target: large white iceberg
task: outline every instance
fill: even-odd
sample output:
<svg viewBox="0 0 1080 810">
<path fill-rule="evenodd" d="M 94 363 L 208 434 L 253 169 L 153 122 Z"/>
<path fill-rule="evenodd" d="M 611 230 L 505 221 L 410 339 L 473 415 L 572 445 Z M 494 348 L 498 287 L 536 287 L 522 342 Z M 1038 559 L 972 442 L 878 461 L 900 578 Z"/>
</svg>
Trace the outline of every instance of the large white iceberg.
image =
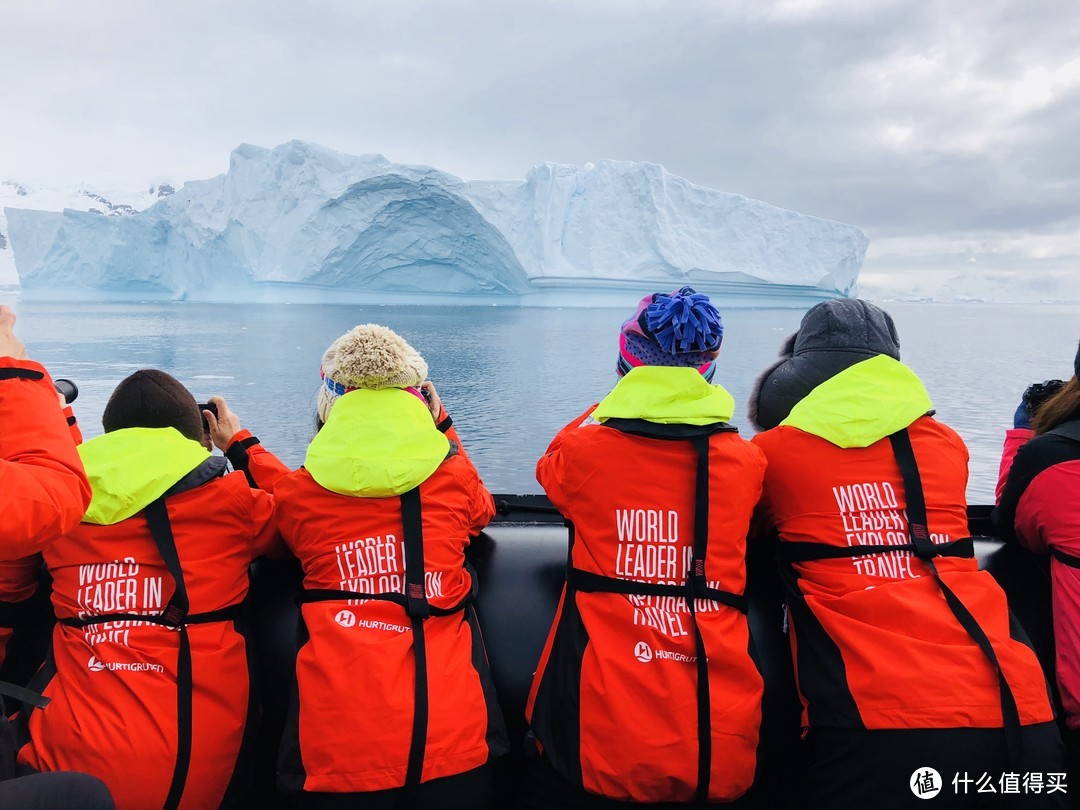
<svg viewBox="0 0 1080 810">
<path fill-rule="evenodd" d="M 628 290 L 664 289 L 685 284 L 724 295 L 729 303 L 806 303 L 808 299 L 853 295 L 868 241 L 860 228 L 787 211 L 752 199 L 695 185 L 653 164 L 604 160 L 581 168 L 547 163 L 531 170 L 524 181 L 466 181 L 430 167 L 395 164 L 380 156 L 352 156 L 296 140 L 271 150 L 244 144 L 233 152 L 227 174 L 189 184 L 134 216 L 112 217 L 67 209 L 59 213 L 7 207 L 8 233 L 24 295 L 71 298 L 139 296 L 204 300 L 257 299 L 403 301 L 422 296 L 461 303 L 594 304 L 613 292 L 623 304 Z"/>
</svg>

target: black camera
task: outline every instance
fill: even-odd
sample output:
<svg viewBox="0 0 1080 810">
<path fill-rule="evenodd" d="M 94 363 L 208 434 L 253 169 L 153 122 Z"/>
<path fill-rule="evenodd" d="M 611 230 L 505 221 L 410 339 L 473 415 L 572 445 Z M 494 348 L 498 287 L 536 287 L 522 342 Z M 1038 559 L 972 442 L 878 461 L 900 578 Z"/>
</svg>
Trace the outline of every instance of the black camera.
<svg viewBox="0 0 1080 810">
<path fill-rule="evenodd" d="M 210 411 L 216 418 L 218 415 L 218 410 L 216 404 L 211 402 L 206 403 L 197 404 L 202 418 L 202 423 L 204 432 L 209 432 L 209 424 L 205 416 L 201 411 Z"/>
<path fill-rule="evenodd" d="M 79 392 L 77 385 L 71 380 L 60 378 L 54 379 L 54 386 L 57 392 L 64 397 L 65 402 L 69 405 L 76 400 Z"/>
<path fill-rule="evenodd" d="M 1029 415 L 1033 415 L 1045 402 L 1056 394 L 1064 387 L 1065 382 L 1058 379 L 1044 381 L 1040 383 L 1034 383 L 1025 390 L 1022 399 Z"/>
</svg>

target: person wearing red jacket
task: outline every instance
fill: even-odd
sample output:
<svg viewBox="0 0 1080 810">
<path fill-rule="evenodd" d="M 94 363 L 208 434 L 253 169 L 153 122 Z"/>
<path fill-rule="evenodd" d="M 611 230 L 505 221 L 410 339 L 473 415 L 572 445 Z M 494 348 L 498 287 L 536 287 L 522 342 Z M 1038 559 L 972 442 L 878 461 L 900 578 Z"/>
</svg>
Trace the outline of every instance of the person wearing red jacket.
<svg viewBox="0 0 1080 810">
<path fill-rule="evenodd" d="M 34 584 L 40 551 L 77 525 L 91 498 L 90 486 L 48 373 L 40 364 L 27 359 L 24 345 L 14 336 L 15 313 L 8 307 L 0 304 L 0 557 L 12 583 L 3 595 L 14 603 L 33 592 L 27 592 L 25 570 L 32 566 Z M 107 810 L 114 805 L 104 784 L 90 775 L 70 772 L 22 775 L 11 779 L 14 762 L 0 762 L 0 806 L 33 810 L 76 808 L 88 810 Z M 0 759 L 14 756 L 0 732 Z"/>
<path fill-rule="evenodd" d="M 1063 754 L 1043 673 L 1022 629 L 1013 625 L 1004 594 L 989 573 L 978 570 L 966 520 L 967 450 L 958 434 L 934 418 L 929 395 L 915 374 L 899 360 L 899 341 L 891 317 L 878 307 L 854 298 L 821 302 L 807 312 L 776 363 L 759 377 L 751 399 L 750 416 L 763 431 L 752 439 L 768 460 L 758 518 L 780 536 L 777 549 L 809 759 L 807 806 L 815 808 L 910 807 L 931 796 L 939 807 L 984 807 L 989 789 L 1001 794 L 1013 773 L 1018 787 L 1004 802 L 1010 807 L 1062 807 L 1066 796 L 1061 791 L 1028 792 L 1018 781 L 1036 772 L 1040 787 L 1064 777 Z"/>
<path fill-rule="evenodd" d="M 0 560 L 0 668 L 7 659 L 8 645 L 18 624 L 25 622 L 28 611 L 32 609 L 29 602 L 37 592 L 40 583 L 43 565 L 42 553 L 38 552 L 31 555 L 12 560 Z M 70 405 L 65 401 L 63 405 L 63 414 L 69 427 L 70 433 L 75 445 L 82 444 L 82 435 Z"/>
<path fill-rule="evenodd" d="M 1074 375 L 1067 381 L 1031 385 L 1014 415 L 1014 428 L 1007 431 L 1000 469 L 996 507 L 993 514 L 996 533 L 1007 542 L 1017 543 L 1036 554 L 1049 555 L 1052 613 L 1055 648 L 1055 675 L 1064 712 L 1069 760 L 1070 785 L 1080 786 L 1080 349 L 1074 359 Z M 1080 795 L 1080 787 L 1072 795 Z"/>
<path fill-rule="evenodd" d="M 91 493 L 74 443 L 58 404 L 58 396 L 48 372 L 38 363 L 26 359 L 25 349 L 12 333 L 15 317 L 10 307 L 0 306 L 0 382 L 3 386 L 3 428 L 0 434 L 0 491 L 3 495 L 5 508 L 0 511 L 0 536 L 5 560 L 24 557 L 40 551 L 62 533 L 78 523 Z"/>
<path fill-rule="evenodd" d="M 78 447 L 94 493 L 82 522 L 43 551 L 53 582 L 52 600 L 57 619 L 50 656 L 34 681 L 51 703 L 29 713 L 20 762 L 41 772 L 72 768 L 97 775 L 108 785 L 119 809 L 224 807 L 242 801 L 244 751 L 251 693 L 241 607 L 248 590 L 248 567 L 252 560 L 280 544 L 273 522 L 273 498 L 250 485 L 242 472 L 226 473 L 225 458 L 211 456 L 203 441 L 202 416 L 192 395 L 172 376 L 158 370 L 141 370 L 119 383 L 101 418 L 106 433 Z M 223 400 L 218 399 L 219 412 L 229 413 Z M 243 434 L 236 441 L 257 442 Z"/>
<path fill-rule="evenodd" d="M 679 808 L 738 799 L 751 787 L 755 770 L 764 681 L 751 658 L 745 595 L 745 540 L 765 468 L 764 455 L 729 425 L 734 402 L 727 390 L 711 383 L 723 334 L 720 315 L 706 296 L 685 287 L 672 293 L 646 296 L 621 329 L 617 384 L 605 398 L 560 430 L 537 465 L 537 480 L 571 526 L 566 584 L 530 690 L 527 712 L 538 755 L 531 763 L 521 802 L 524 808 L 616 808 L 630 803 Z"/>
<path fill-rule="evenodd" d="M 303 566 L 300 638 L 295 664 L 296 687 L 280 750 L 278 786 L 304 807 L 483 809 L 490 797 L 490 760 L 509 750 L 472 601 L 478 583 L 464 555 L 471 539 L 494 517 L 494 505 L 427 376 L 427 364 L 406 341 L 387 327 L 365 323 L 338 338 L 323 355 L 318 410 L 319 431 L 308 448 L 304 467 L 283 477 L 254 455 L 244 467 L 258 484 L 274 489 L 277 521 L 285 542 Z"/>
</svg>

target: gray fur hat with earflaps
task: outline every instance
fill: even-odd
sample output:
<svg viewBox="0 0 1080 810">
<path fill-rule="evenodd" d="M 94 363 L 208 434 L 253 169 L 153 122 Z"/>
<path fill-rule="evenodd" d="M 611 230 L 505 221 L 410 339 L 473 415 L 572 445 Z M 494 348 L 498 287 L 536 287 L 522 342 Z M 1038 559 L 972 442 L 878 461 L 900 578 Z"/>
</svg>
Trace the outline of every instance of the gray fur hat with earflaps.
<svg viewBox="0 0 1080 810">
<path fill-rule="evenodd" d="M 317 406 L 319 419 L 325 422 L 335 401 L 351 390 L 419 387 L 427 376 L 428 366 L 420 354 L 399 335 L 387 327 L 370 323 L 357 326 L 334 341 L 323 355 L 320 372 L 322 380 Z"/>
<path fill-rule="evenodd" d="M 898 336 L 892 318 L 881 308 L 860 299 L 833 299 L 816 305 L 804 314 L 798 331 L 787 338 L 780 351 L 780 359 L 760 374 L 755 381 L 748 405 L 748 418 L 759 430 L 767 430 L 777 426 L 789 415 L 793 407 L 819 385 L 854 364 L 881 354 L 900 360 Z"/>
</svg>

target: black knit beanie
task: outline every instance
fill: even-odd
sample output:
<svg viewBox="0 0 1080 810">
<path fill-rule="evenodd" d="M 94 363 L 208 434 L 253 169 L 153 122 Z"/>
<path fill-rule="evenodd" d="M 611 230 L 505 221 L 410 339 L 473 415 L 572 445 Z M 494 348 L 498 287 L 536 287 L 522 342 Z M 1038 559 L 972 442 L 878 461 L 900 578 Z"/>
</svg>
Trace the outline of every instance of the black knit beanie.
<svg viewBox="0 0 1080 810">
<path fill-rule="evenodd" d="M 201 442 L 204 437 L 201 414 L 193 395 L 176 379 L 163 371 L 152 369 L 144 369 L 135 372 L 119 384 L 111 396 L 103 412 L 102 423 L 106 433 L 120 429 L 133 427 L 154 428 L 173 427 L 186 437 Z"/>
</svg>

